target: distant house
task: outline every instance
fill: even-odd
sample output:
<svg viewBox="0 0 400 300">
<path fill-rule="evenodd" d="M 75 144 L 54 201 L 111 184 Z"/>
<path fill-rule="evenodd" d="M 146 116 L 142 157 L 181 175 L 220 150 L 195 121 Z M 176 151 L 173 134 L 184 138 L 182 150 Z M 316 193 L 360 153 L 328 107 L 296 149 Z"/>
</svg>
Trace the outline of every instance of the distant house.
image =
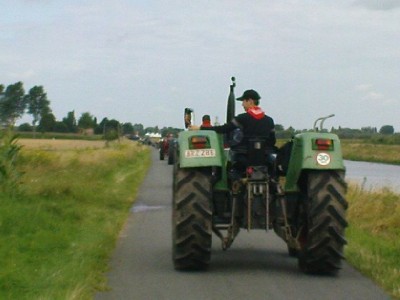
<svg viewBox="0 0 400 300">
<path fill-rule="evenodd" d="M 157 133 L 146 133 L 145 136 L 146 137 L 150 139 L 153 143 L 157 143 L 159 142 L 161 138 L 161 134 Z"/>
<path fill-rule="evenodd" d="M 94 135 L 94 129 L 92 128 L 85 129 L 81 128 L 79 130 L 80 134 L 84 135 L 88 135 L 89 136 Z"/>
</svg>

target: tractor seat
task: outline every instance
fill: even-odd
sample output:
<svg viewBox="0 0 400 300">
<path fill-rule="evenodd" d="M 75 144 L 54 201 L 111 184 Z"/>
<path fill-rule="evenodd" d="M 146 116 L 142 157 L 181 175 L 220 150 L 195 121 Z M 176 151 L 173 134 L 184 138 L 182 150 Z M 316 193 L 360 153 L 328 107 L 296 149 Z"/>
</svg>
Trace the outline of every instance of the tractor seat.
<svg viewBox="0 0 400 300">
<path fill-rule="evenodd" d="M 274 165 L 276 157 L 276 151 L 275 147 L 267 146 L 265 139 L 259 138 L 253 138 L 248 140 L 247 146 L 236 147 L 233 149 L 231 149 L 233 156 L 233 161 L 239 162 L 243 166 L 269 166 Z"/>
</svg>

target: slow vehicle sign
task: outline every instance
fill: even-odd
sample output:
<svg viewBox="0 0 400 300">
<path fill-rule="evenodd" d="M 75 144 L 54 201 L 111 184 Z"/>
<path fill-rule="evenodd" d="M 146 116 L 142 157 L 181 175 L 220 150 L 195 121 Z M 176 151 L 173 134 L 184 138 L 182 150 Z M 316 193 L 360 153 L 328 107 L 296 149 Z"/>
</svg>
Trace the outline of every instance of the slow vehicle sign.
<svg viewBox="0 0 400 300">
<path fill-rule="evenodd" d="M 317 161 L 319 165 L 325 166 L 329 164 L 330 164 L 331 158 L 329 154 L 325 153 L 318 153 L 317 157 L 316 158 Z"/>
</svg>

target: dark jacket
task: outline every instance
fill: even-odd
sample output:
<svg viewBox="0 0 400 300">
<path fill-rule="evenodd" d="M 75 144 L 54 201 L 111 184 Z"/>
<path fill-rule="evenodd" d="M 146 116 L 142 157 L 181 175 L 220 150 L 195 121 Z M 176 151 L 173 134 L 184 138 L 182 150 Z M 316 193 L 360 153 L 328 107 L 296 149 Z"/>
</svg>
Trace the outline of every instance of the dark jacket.
<svg viewBox="0 0 400 300">
<path fill-rule="evenodd" d="M 262 114 L 259 113 L 255 115 L 248 111 L 248 112 L 237 115 L 232 121 L 221 126 L 214 126 L 206 128 L 201 127 L 201 129 L 208 130 L 213 130 L 219 133 L 228 133 L 238 128 L 242 129 L 243 135 L 243 140 L 236 146 L 247 146 L 249 139 L 254 138 L 265 138 L 267 146 L 272 147 L 276 144 L 275 127 L 273 119 L 262 112 Z"/>
</svg>

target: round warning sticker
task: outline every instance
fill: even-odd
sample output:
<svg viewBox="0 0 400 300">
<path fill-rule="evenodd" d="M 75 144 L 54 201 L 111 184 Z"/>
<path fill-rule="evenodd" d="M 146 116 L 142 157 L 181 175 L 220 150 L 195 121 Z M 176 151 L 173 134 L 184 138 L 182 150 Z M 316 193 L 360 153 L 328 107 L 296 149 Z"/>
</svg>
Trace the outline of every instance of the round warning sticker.
<svg viewBox="0 0 400 300">
<path fill-rule="evenodd" d="M 325 166 L 329 164 L 331 160 L 330 155 L 326 153 L 321 153 L 317 154 L 317 155 L 316 159 L 318 163 L 319 164 L 323 166 Z"/>
</svg>

